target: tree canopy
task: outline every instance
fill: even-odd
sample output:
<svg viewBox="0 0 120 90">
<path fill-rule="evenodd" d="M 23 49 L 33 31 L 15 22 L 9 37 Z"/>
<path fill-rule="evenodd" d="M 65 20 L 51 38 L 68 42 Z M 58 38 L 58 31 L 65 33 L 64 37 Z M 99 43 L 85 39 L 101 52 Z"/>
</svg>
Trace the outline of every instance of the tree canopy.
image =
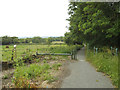
<svg viewBox="0 0 120 90">
<path fill-rule="evenodd" d="M 61 36 L 59 37 L 53 37 L 43 38 L 38 36 L 30 38 L 21 38 L 15 37 L 3 36 L 2 39 L 2 45 L 6 45 L 15 44 L 24 44 L 22 43 L 26 44 L 30 44 L 34 43 L 41 44 L 50 44 L 54 41 L 63 41 L 64 39 L 65 38 Z"/>
<path fill-rule="evenodd" d="M 74 44 L 74 42 L 78 43 L 82 42 L 87 43 L 92 47 L 95 46 L 99 47 L 106 46 L 111 46 L 120 47 L 118 42 L 120 39 L 120 25 L 118 25 L 120 22 L 119 4 L 120 3 L 114 2 L 115 3 L 109 2 L 81 2 L 83 3 L 77 2 L 71 2 L 69 5 L 68 14 L 70 15 L 69 19 L 66 19 L 70 22 L 70 26 L 69 28 L 70 32 L 65 33 L 65 39 L 66 43 L 70 44 L 70 43 Z"/>
</svg>

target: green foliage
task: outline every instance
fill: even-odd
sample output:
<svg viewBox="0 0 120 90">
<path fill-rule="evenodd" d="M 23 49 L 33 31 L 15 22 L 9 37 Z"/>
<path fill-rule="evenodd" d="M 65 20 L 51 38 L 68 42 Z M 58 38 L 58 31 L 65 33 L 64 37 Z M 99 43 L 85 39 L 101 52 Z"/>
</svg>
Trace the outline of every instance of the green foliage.
<svg viewBox="0 0 120 90">
<path fill-rule="evenodd" d="M 38 51 L 38 53 L 70 53 L 73 51 L 71 50 L 76 50 L 81 48 L 83 46 L 81 45 L 69 45 L 71 46 L 65 45 L 50 45 L 48 48 L 48 45 L 17 45 L 16 51 L 16 55 L 18 57 L 16 58 L 23 57 L 22 59 L 26 61 L 29 60 L 34 60 L 33 56 L 31 56 L 36 54 L 36 51 Z M 3 45 L 2 46 L 2 60 L 5 61 L 11 61 L 12 53 L 13 45 L 9 45 L 9 48 L 4 48 L 7 46 Z M 15 51 L 13 54 L 15 55 Z"/>
<path fill-rule="evenodd" d="M 30 53 L 26 53 L 26 54 L 23 58 L 23 60 L 32 60 L 33 59 L 31 54 Z"/>
<path fill-rule="evenodd" d="M 53 64 L 52 67 L 53 68 L 56 70 L 58 70 L 61 65 L 62 67 L 62 64 L 60 63 L 56 64 Z"/>
<path fill-rule="evenodd" d="M 75 2 L 71 2 L 69 5 L 69 12 L 70 18 L 66 20 L 70 21 L 70 26 L 69 28 L 70 32 L 66 33 L 65 34 L 65 41 L 67 44 L 71 44 L 78 43 L 78 44 L 83 42 L 85 43 L 89 43 L 90 47 L 97 46 L 97 47 L 108 46 L 114 46 L 119 47 L 119 44 L 118 44 L 120 37 L 120 26 L 119 28 L 118 24 L 120 21 L 120 17 L 117 16 L 119 16 L 118 9 L 119 4 L 117 3 L 112 3 L 112 4 L 109 2 L 104 3 L 92 2 L 85 2 L 81 3 Z M 104 10 L 103 8 L 104 6 Z"/>
<path fill-rule="evenodd" d="M 42 38 L 40 37 L 33 37 L 32 42 L 35 43 L 40 43 Z"/>
<path fill-rule="evenodd" d="M 20 66 L 24 66 L 24 59 L 23 61 L 22 57 L 18 57 L 20 58 L 14 59 L 14 68 L 16 68 Z"/>
<path fill-rule="evenodd" d="M 59 46 L 55 45 L 57 46 L 50 46 L 50 48 L 48 50 L 52 53 L 70 53 L 74 50 L 79 49 L 83 46 L 81 45 L 76 45 L 66 46 L 68 45 Z"/>
<path fill-rule="evenodd" d="M 18 37 L 13 37 L 3 36 L 2 39 L 2 45 L 6 45 L 18 43 Z"/>
<path fill-rule="evenodd" d="M 113 86 L 114 84 L 117 88 L 118 86 L 118 57 L 116 56 L 112 56 L 112 54 L 107 52 L 100 52 L 94 55 L 94 52 L 90 50 L 91 51 L 87 51 L 86 56 L 87 54 L 87 60 L 91 62 L 97 69 L 97 71 L 102 72 L 103 72 L 108 75 L 111 79 L 113 83 Z"/>
<path fill-rule="evenodd" d="M 53 76 L 51 76 L 48 70 L 50 69 L 50 65 L 48 64 L 41 65 L 37 64 L 31 64 L 29 67 L 25 66 L 20 67 L 22 66 L 20 66 L 15 69 L 14 77 L 13 82 L 14 82 L 16 86 L 20 86 L 25 83 L 27 83 L 28 80 L 38 78 L 36 77 L 40 77 L 42 81 L 43 80 L 48 80 L 52 81 L 54 79 Z M 26 79 L 24 81 L 20 82 L 19 83 L 20 79 Z"/>
<path fill-rule="evenodd" d="M 1 78 L 4 79 L 8 79 L 8 75 L 5 75 Z"/>
<path fill-rule="evenodd" d="M 31 38 L 22 38 L 18 39 L 18 37 L 14 37 L 4 36 L 2 38 L 2 45 L 6 45 L 15 44 L 27 44 L 31 45 L 32 44 L 51 44 L 51 42 L 56 41 L 63 42 L 64 38 L 65 37 L 59 36 L 61 37 L 53 37 L 43 38 L 38 36 Z"/>
<path fill-rule="evenodd" d="M 35 59 L 35 60 L 37 63 L 40 62 L 40 59 Z"/>
<path fill-rule="evenodd" d="M 43 63 L 47 63 L 47 61 L 45 60 L 43 60 Z"/>
</svg>

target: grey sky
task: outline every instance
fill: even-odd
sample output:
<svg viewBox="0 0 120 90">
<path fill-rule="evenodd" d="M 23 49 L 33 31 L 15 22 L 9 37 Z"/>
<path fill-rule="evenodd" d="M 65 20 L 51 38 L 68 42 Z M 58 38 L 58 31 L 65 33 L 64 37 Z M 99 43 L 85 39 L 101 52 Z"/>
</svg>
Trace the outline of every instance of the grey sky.
<svg viewBox="0 0 120 90">
<path fill-rule="evenodd" d="M 67 13 L 68 5 L 69 4 L 68 0 L 0 0 L 0 32 L 0 36 L 8 35 L 9 36 L 27 37 L 34 36 L 63 36 L 66 31 L 68 31 L 66 27 L 67 25 L 68 27 L 68 21 L 64 20 L 67 19 L 69 17 Z"/>
</svg>

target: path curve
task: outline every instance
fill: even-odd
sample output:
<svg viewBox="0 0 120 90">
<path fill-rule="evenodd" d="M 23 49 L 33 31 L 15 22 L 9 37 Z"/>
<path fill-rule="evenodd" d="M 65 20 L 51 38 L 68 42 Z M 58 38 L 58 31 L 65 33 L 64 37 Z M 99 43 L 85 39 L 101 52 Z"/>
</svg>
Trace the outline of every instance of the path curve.
<svg viewBox="0 0 120 90">
<path fill-rule="evenodd" d="M 78 50 L 77 56 L 78 62 L 72 63 L 67 67 L 71 70 L 71 74 L 67 77 L 65 78 L 61 86 L 61 88 L 114 88 L 110 80 L 107 76 L 104 76 L 104 74 L 100 72 L 97 72 L 93 66 L 85 60 L 85 48 L 82 48 L 79 52 Z"/>
</svg>

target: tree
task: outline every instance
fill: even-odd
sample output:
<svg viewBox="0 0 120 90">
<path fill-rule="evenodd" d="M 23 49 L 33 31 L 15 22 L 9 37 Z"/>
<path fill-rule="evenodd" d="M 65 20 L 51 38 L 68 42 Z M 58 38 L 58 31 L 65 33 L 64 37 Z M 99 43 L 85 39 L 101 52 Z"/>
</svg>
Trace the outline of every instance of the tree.
<svg viewBox="0 0 120 90">
<path fill-rule="evenodd" d="M 18 43 L 18 37 L 10 37 L 12 38 L 12 42 L 10 43 L 14 44 Z"/>
<path fill-rule="evenodd" d="M 2 45 L 7 45 L 11 44 L 12 40 L 12 38 L 7 36 L 3 36 L 2 39 Z"/>
<path fill-rule="evenodd" d="M 115 46 L 119 47 L 118 43 L 117 43 L 120 38 L 120 30 L 118 26 L 118 22 L 120 22 L 120 18 L 118 18 L 119 12 L 118 14 L 118 9 L 117 7 L 119 6 L 118 3 L 112 3 L 112 5 L 111 7 L 111 3 L 101 3 L 85 2 L 81 3 L 77 2 L 71 2 L 69 5 L 69 12 L 70 18 L 66 20 L 70 21 L 70 25 L 69 29 L 70 31 L 69 35 L 66 35 L 65 33 L 65 38 L 69 37 L 73 38 L 71 39 L 72 41 L 70 42 L 83 42 L 90 43 L 88 44 L 92 47 L 95 46 L 99 47 L 106 46 Z"/>
<path fill-rule="evenodd" d="M 32 40 L 33 43 L 40 43 L 41 41 L 41 37 L 33 37 Z"/>
</svg>

